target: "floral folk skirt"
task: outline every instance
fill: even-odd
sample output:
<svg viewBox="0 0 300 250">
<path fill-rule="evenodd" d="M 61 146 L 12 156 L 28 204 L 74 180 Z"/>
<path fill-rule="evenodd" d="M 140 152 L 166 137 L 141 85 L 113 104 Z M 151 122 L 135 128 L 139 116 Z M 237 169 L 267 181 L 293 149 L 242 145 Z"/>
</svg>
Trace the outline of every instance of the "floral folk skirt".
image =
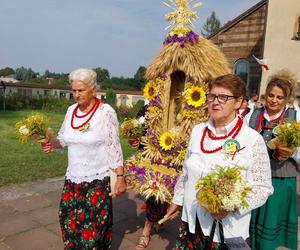
<svg viewBox="0 0 300 250">
<path fill-rule="evenodd" d="M 109 195 L 110 191 L 110 177 L 106 177 L 101 180 L 95 180 L 89 183 L 85 182 L 77 184 L 65 179 L 65 182 L 62 194 L 59 210 L 59 217 L 62 233 L 62 237 L 64 244 L 64 249 L 106 250 L 111 248 L 112 230 L 112 200 Z"/>
<path fill-rule="evenodd" d="M 197 217 L 196 222 L 195 234 L 190 233 L 188 223 L 181 220 L 180 224 L 179 225 L 179 235 L 178 235 L 175 247 L 176 250 L 201 250 L 205 249 L 205 245 L 207 237 L 207 236 L 204 235 L 199 223 L 198 219 Z M 212 242 L 211 246 L 211 250 L 215 250 L 220 248 L 220 243 L 216 242 Z"/>
</svg>

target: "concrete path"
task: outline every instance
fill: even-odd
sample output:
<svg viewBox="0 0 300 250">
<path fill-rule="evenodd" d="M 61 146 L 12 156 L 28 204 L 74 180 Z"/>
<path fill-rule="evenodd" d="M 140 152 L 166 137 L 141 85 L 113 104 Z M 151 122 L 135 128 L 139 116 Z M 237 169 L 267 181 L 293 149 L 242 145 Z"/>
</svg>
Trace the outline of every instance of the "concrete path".
<svg viewBox="0 0 300 250">
<path fill-rule="evenodd" d="M 38 250 L 55 249 L 60 250 L 64 248 L 60 236 L 60 231 L 57 212 L 60 198 L 60 194 L 64 179 L 60 177 L 38 182 L 26 183 L 22 185 L 9 187 L 0 189 L 0 250 L 6 250 L 10 249 L 19 250 Z M 114 215 L 113 249 L 134 249 L 137 241 L 141 233 L 145 217 L 144 211 L 141 210 L 140 206 L 142 201 L 134 192 L 130 191 L 124 195 L 113 199 Z M 169 249 L 173 249 L 178 230 L 178 221 L 174 221 L 166 224 L 160 234 L 154 234 L 147 249 L 152 250 Z M 299 186 L 298 195 L 300 192 L 300 184 Z"/>
</svg>

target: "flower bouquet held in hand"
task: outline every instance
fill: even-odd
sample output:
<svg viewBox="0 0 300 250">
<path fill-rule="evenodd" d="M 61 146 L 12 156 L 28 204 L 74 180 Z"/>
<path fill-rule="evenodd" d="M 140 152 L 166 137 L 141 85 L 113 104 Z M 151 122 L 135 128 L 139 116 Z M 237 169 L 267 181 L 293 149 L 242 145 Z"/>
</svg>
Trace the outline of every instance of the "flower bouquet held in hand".
<svg viewBox="0 0 300 250">
<path fill-rule="evenodd" d="M 132 148 L 137 148 L 140 142 L 140 139 L 143 134 L 144 130 L 144 129 L 141 123 L 136 119 L 132 118 L 133 119 L 125 119 L 123 123 L 122 123 L 120 127 L 120 131 L 121 135 L 129 139 L 128 140 L 128 141 Z"/>
<path fill-rule="evenodd" d="M 267 144 L 269 148 L 273 150 L 281 148 L 282 149 L 283 148 L 290 151 L 290 152 L 294 152 L 298 146 L 299 148 L 300 146 L 300 124 L 295 121 L 291 121 L 293 122 L 289 122 L 278 125 L 277 127 L 273 129 L 273 133 L 275 136 L 275 138 L 271 140 Z"/>
<path fill-rule="evenodd" d="M 248 208 L 247 196 L 252 189 L 243 179 L 241 175 L 242 166 L 233 165 L 235 166 L 217 166 L 215 171 L 203 176 L 197 181 L 196 186 L 196 197 L 198 202 L 201 206 L 205 208 L 212 214 L 217 214 L 222 211 L 232 212 L 238 209 L 243 208 Z"/>
<path fill-rule="evenodd" d="M 52 131 L 48 126 L 49 120 L 47 117 L 40 113 L 34 113 L 30 115 L 17 122 L 15 125 L 17 135 L 20 141 L 23 142 L 30 140 L 41 143 L 49 142 L 52 136 Z"/>
</svg>

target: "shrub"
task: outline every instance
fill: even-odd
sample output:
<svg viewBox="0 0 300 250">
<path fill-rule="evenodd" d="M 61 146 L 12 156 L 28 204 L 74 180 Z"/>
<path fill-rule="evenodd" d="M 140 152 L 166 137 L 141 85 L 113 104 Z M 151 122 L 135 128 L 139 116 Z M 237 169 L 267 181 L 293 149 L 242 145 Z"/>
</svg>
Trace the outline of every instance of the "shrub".
<svg viewBox="0 0 300 250">
<path fill-rule="evenodd" d="M 33 109 L 33 110 L 37 109 L 41 109 L 58 112 L 65 112 L 67 109 L 72 103 L 72 101 L 68 100 L 65 98 L 56 98 L 52 97 L 42 98 L 30 97 L 22 96 L 16 94 L 12 95 L 6 96 L 5 101 L 5 106 L 6 110 L 14 110 Z M 0 106 L 3 110 L 3 97 L 1 94 L 0 99 Z"/>
</svg>

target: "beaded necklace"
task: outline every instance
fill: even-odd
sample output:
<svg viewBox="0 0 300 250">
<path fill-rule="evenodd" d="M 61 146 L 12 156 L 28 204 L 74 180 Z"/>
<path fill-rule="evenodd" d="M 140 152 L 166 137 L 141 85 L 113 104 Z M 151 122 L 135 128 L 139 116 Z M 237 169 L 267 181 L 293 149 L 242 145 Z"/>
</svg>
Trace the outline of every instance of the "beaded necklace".
<svg viewBox="0 0 300 250">
<path fill-rule="evenodd" d="M 225 136 L 214 136 L 211 132 L 207 127 L 205 128 L 200 142 L 200 148 L 203 153 L 211 154 L 220 151 L 222 148 L 222 146 L 218 147 L 217 148 L 212 150 L 208 150 L 204 148 L 204 140 L 206 136 L 207 133 L 208 135 L 208 137 L 212 140 L 222 140 L 226 139 L 231 136 L 232 136 L 233 139 L 237 136 L 240 131 L 242 127 L 243 123 L 242 119 L 239 116 L 236 124 L 232 130 Z"/>
<path fill-rule="evenodd" d="M 279 117 L 269 122 L 270 124 L 272 123 L 274 124 L 269 126 L 265 125 L 264 124 L 264 110 L 261 112 L 258 118 L 258 121 L 255 129 L 256 129 L 257 132 L 260 128 L 265 129 L 272 129 L 279 125 L 281 122 L 285 121 L 286 117 L 285 113 L 285 109 L 283 109 L 283 110 Z"/>
<path fill-rule="evenodd" d="M 93 106 L 86 114 L 82 115 L 81 116 L 77 114 L 79 107 L 79 105 L 76 106 L 72 113 L 71 122 L 71 127 L 74 129 L 79 129 L 87 124 L 91 119 L 95 113 L 100 104 L 100 100 L 96 98 L 95 100 L 95 104 Z M 79 119 L 87 117 L 89 114 L 89 117 L 83 123 L 78 126 L 75 126 L 74 123 L 74 117 L 79 118 Z"/>
</svg>

